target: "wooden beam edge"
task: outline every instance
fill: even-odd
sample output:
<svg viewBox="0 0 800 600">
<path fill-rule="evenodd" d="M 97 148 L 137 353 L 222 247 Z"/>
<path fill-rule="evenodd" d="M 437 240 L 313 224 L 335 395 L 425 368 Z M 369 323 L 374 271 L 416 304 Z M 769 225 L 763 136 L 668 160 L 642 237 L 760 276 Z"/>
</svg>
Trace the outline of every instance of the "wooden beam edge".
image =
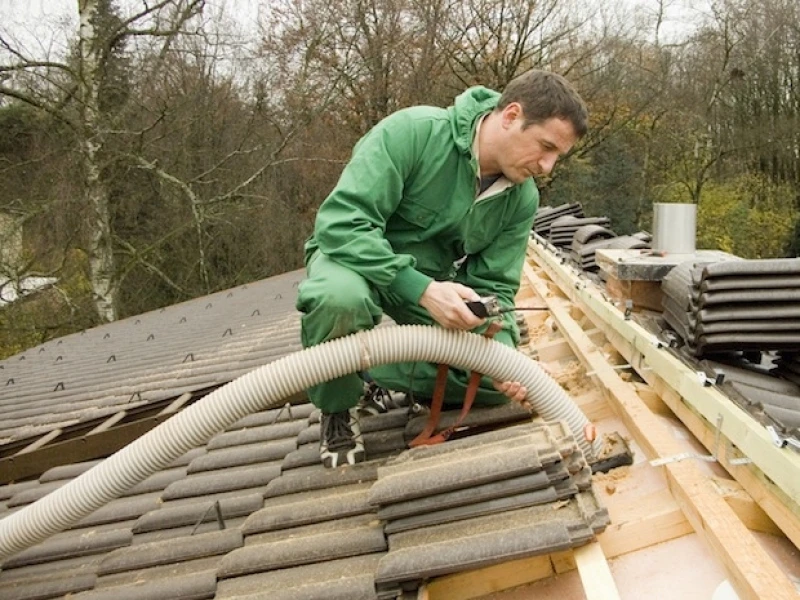
<svg viewBox="0 0 800 600">
<path fill-rule="evenodd" d="M 688 462 L 676 462 L 664 466 L 674 495 L 698 534 L 706 539 L 731 575 L 738 591 L 747 598 L 796 598 L 792 583 L 762 548 L 724 500 L 713 492 L 695 464 Z M 668 457 L 679 453 L 677 444 L 661 422 L 650 411 L 632 387 L 626 385 L 603 359 L 565 308 L 552 301 L 548 301 L 546 283 L 537 276 L 530 265 L 526 264 L 523 271 L 531 284 L 551 307 L 551 312 L 573 346 L 579 358 L 592 368 L 598 381 L 609 391 L 609 397 L 632 434 L 651 457 Z M 579 287 L 565 286 L 571 294 Z"/>
<path fill-rule="evenodd" d="M 715 422 L 721 414 L 723 418 L 722 434 L 745 455 L 754 461 L 755 465 L 789 497 L 795 505 L 800 506 L 800 455 L 787 449 L 775 447 L 766 429 L 729 400 L 724 394 L 703 384 L 694 372 L 664 349 L 660 349 L 653 342 L 654 336 L 632 321 L 624 319 L 624 315 L 595 291 L 572 275 L 552 256 L 535 243 L 529 243 L 529 249 L 554 282 L 560 280 L 567 295 L 574 301 L 578 301 L 593 314 L 596 325 L 606 324 L 613 329 L 639 352 L 643 362 L 637 367 L 657 372 L 685 401 L 710 422 Z"/>
<path fill-rule="evenodd" d="M 595 541 L 573 550 L 573 552 L 578 571 L 582 582 L 587 600 L 619 600 L 620 596 L 615 583 L 601 545 Z"/>
</svg>

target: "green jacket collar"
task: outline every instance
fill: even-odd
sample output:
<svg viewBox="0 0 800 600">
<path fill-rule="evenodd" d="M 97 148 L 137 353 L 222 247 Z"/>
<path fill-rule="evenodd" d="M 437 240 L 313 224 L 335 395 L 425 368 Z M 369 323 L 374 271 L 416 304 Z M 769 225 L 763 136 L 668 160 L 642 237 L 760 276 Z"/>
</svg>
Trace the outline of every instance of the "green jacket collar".
<svg viewBox="0 0 800 600">
<path fill-rule="evenodd" d="M 451 123 L 456 147 L 463 153 L 472 155 L 472 146 L 479 117 L 495 108 L 500 97 L 499 93 L 481 86 L 476 86 L 466 90 L 456 98 L 451 111 Z M 473 163 L 476 157 L 471 156 Z"/>
</svg>

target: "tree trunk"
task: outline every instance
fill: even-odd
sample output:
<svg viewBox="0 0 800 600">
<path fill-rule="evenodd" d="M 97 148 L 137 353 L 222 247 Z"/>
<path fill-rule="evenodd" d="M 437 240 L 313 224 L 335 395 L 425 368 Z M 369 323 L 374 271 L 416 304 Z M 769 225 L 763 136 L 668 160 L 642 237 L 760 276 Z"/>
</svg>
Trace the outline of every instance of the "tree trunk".
<svg viewBox="0 0 800 600">
<path fill-rule="evenodd" d="M 97 0 L 79 0 L 80 27 L 79 32 L 79 47 L 81 71 L 79 82 L 82 117 L 79 143 L 82 156 L 85 196 L 89 210 L 91 234 L 88 252 L 89 256 L 90 278 L 96 310 L 102 321 L 109 322 L 117 319 L 116 287 L 114 283 L 115 269 L 109 211 L 109 194 L 101 175 L 100 158 L 104 137 L 100 121 L 99 92 L 101 72 L 100 45 L 97 39 L 98 34 L 93 24 L 98 7 Z"/>
</svg>

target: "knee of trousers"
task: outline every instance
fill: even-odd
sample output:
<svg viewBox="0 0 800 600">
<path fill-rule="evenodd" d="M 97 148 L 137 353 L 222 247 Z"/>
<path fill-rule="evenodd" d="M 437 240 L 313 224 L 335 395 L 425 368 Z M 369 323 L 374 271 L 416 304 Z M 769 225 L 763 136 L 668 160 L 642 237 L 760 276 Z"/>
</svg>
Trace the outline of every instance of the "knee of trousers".
<svg viewBox="0 0 800 600">
<path fill-rule="evenodd" d="M 357 287 L 334 285 L 328 285 L 321 289 L 317 289 L 312 304 L 314 311 L 332 317 L 336 316 L 353 317 L 365 316 L 370 317 L 370 305 L 374 303 L 368 289 L 361 290 Z"/>
<path fill-rule="evenodd" d="M 348 286 L 335 285 L 316 286 L 312 289 L 301 290 L 305 314 L 302 319 L 302 335 L 304 346 L 308 346 L 363 330 L 370 329 L 380 321 L 381 309 L 373 300 L 368 289 L 362 292 L 358 286 Z"/>
</svg>

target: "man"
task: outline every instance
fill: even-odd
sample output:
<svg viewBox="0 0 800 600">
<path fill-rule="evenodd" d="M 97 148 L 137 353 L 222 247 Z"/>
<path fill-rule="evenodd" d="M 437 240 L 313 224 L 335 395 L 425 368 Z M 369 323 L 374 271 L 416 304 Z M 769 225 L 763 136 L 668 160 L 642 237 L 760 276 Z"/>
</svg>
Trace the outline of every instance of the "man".
<svg viewBox="0 0 800 600">
<path fill-rule="evenodd" d="M 531 177 L 549 174 L 559 156 L 565 154 L 587 130 L 587 110 L 581 98 L 562 76 L 534 69 L 514 79 L 501 94 L 478 86 L 464 91 L 448 109 L 421 106 L 400 110 L 381 121 L 357 143 L 337 185 L 319 209 L 313 234 L 306 244 L 305 253 L 308 278 L 300 285 L 297 306 L 302 312 L 302 344 L 307 347 L 377 325 L 384 311 L 400 324 L 420 323 L 473 331 L 486 323 L 469 310 L 464 302 L 494 293 L 504 306 L 513 306 L 533 219 L 538 206 L 538 191 Z M 357 373 L 315 386 L 308 395 L 322 413 L 320 455 L 327 468 L 365 460 L 356 408 L 365 384 Z M 429 397 L 433 391 L 436 367 L 427 363 L 403 363 L 371 369 L 370 376 L 381 386 Z M 495 382 L 482 380 L 476 403 L 491 404 L 524 399 L 527 391 L 517 382 Z M 447 386 L 449 403 L 463 400 L 468 374 L 451 370 Z M 495 339 L 514 348 L 520 337 L 511 312 Z"/>
</svg>

